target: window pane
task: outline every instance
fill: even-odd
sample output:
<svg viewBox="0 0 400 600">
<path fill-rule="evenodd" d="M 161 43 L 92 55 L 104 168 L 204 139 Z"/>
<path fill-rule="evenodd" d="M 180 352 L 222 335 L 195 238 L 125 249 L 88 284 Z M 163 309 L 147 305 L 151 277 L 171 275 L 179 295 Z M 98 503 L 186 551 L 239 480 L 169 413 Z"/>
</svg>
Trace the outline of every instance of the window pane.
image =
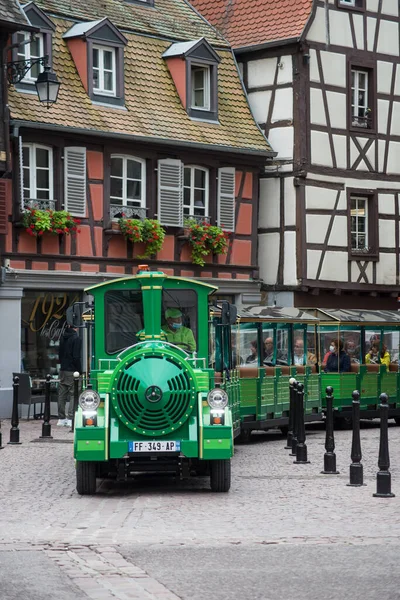
<svg viewBox="0 0 400 600">
<path fill-rule="evenodd" d="M 30 47 L 31 58 L 37 58 L 41 56 L 40 49 L 40 40 L 38 37 L 37 39 L 31 42 Z"/>
<path fill-rule="evenodd" d="M 194 69 L 193 73 L 194 87 L 196 90 L 205 88 L 204 87 L 204 79 L 205 73 L 204 69 Z"/>
<path fill-rule="evenodd" d="M 114 178 L 112 176 L 111 181 L 111 187 L 110 192 L 111 196 L 115 197 L 122 198 L 123 185 L 122 184 L 122 179 Z"/>
<path fill-rule="evenodd" d="M 93 85 L 94 89 L 98 89 L 99 87 L 99 71 L 95 69 L 93 71 Z"/>
<path fill-rule="evenodd" d="M 44 167 L 48 168 L 49 166 L 49 151 L 41 148 L 37 148 L 36 151 L 36 166 L 39 167 Z"/>
<path fill-rule="evenodd" d="M 195 189 L 194 192 L 194 203 L 195 207 L 204 207 L 205 205 L 205 194 L 203 190 L 199 190 Z"/>
<path fill-rule="evenodd" d="M 195 187 L 200 188 L 205 188 L 205 171 L 203 171 L 199 169 L 195 169 Z"/>
<path fill-rule="evenodd" d="M 127 183 L 127 198 L 130 199 L 139 199 L 140 201 L 141 195 L 141 183 L 140 181 L 136 181 L 128 180 Z"/>
<path fill-rule="evenodd" d="M 184 171 L 184 186 L 190 186 L 191 174 L 191 169 L 189 168 L 185 168 Z"/>
<path fill-rule="evenodd" d="M 25 166 L 29 166 L 30 162 L 30 157 L 29 148 L 24 146 L 22 151 L 23 153 L 23 165 Z"/>
<path fill-rule="evenodd" d="M 194 106 L 202 107 L 205 105 L 204 96 L 204 91 L 202 90 L 196 90 L 194 94 Z"/>
<path fill-rule="evenodd" d="M 108 91 L 113 91 L 113 73 L 111 72 L 104 72 L 104 89 Z"/>
<path fill-rule="evenodd" d="M 185 187 L 184 190 L 184 205 L 189 206 L 190 206 L 190 189 Z"/>
<path fill-rule="evenodd" d="M 112 70 L 112 52 L 110 51 L 104 51 L 104 69 L 108 70 Z"/>
<path fill-rule="evenodd" d="M 37 179 L 36 183 L 37 187 L 38 188 L 45 189 L 49 189 L 49 170 L 37 169 L 36 177 Z"/>
<path fill-rule="evenodd" d="M 36 194 L 36 198 L 39 199 L 46 199 L 46 200 L 50 198 L 48 190 L 37 190 Z"/>
<path fill-rule="evenodd" d="M 24 168 L 23 171 L 23 187 L 26 188 L 27 192 L 29 191 L 30 185 L 30 177 L 29 168 Z"/>
<path fill-rule="evenodd" d="M 123 171 L 123 162 L 122 158 L 111 158 L 111 176 L 115 176 L 122 177 Z"/>
<path fill-rule="evenodd" d="M 30 77 L 36 80 L 40 72 L 40 66 L 37 62 L 37 64 L 34 64 L 28 72 L 26 77 Z"/>
<path fill-rule="evenodd" d="M 99 66 L 99 50 L 97 49 L 93 49 L 93 67 L 98 68 Z"/>
<path fill-rule="evenodd" d="M 131 179 L 141 179 L 141 165 L 139 162 L 131 160 L 127 160 L 127 177 Z"/>
</svg>

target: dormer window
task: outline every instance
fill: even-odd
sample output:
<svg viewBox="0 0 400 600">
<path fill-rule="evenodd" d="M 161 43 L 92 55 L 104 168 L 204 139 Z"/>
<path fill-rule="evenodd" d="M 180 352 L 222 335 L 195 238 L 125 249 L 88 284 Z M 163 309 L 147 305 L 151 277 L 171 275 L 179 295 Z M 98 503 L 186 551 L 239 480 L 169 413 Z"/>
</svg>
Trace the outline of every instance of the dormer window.
<svg viewBox="0 0 400 600">
<path fill-rule="evenodd" d="M 218 121 L 218 66 L 220 59 L 218 55 L 203 37 L 199 40 L 172 44 L 168 50 L 163 54 L 183 105 L 191 118 L 209 121 Z"/>
<path fill-rule="evenodd" d="M 92 53 L 93 69 L 93 92 L 96 94 L 112 96 L 116 96 L 116 49 L 93 45 Z"/>
<path fill-rule="evenodd" d="M 114 105 L 124 105 L 124 47 L 128 41 L 115 26 L 106 18 L 96 21 L 79 23 L 75 25 L 63 36 L 67 41 L 68 46 L 74 60 L 83 84 L 90 98 L 96 103 Z"/>
<path fill-rule="evenodd" d="M 52 63 L 52 36 L 55 29 L 55 26 L 45 13 L 32 2 L 22 7 L 31 24 L 39 29 L 39 33 L 32 34 L 29 32 L 20 32 L 13 35 L 12 44 L 19 44 L 13 50 L 13 61 L 24 61 L 33 60 L 47 56 L 49 67 Z M 43 65 L 37 63 L 32 66 L 18 85 L 18 88 L 24 90 L 30 90 L 36 81 L 38 76 L 44 69 Z"/>
</svg>

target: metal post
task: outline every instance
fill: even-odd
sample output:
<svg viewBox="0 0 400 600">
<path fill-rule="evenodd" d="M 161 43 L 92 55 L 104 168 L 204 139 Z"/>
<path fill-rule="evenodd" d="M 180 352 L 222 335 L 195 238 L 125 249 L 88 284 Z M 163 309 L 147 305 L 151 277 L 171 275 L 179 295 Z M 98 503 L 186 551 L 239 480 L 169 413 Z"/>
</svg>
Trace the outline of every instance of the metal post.
<svg viewBox="0 0 400 600">
<path fill-rule="evenodd" d="M 74 394 L 72 422 L 71 428 L 70 432 L 74 432 L 74 425 L 75 413 L 78 407 L 79 393 L 79 379 L 80 375 L 77 371 L 73 373 L 74 379 Z"/>
<path fill-rule="evenodd" d="M 14 445 L 21 444 L 19 440 L 19 433 L 20 435 L 19 426 L 18 404 L 19 386 L 19 377 L 14 375 L 13 382 L 13 403 L 11 423 L 12 426 L 10 430 L 10 439 L 8 444 Z"/>
<path fill-rule="evenodd" d="M 296 454 L 296 460 L 292 462 L 295 464 L 306 464 L 310 462 L 307 458 L 307 450 L 305 429 L 304 414 L 304 386 L 302 383 L 298 383 L 297 387 L 298 393 L 297 403 L 298 403 L 297 441 Z"/>
<path fill-rule="evenodd" d="M 377 492 L 372 495 L 375 497 L 388 498 L 396 496 L 391 491 L 391 473 L 389 472 L 390 462 L 389 455 L 388 432 L 388 398 L 387 394 L 383 393 L 380 396 L 380 435 L 379 456 L 378 461 L 379 471 L 377 474 Z"/>
<path fill-rule="evenodd" d="M 297 437 L 298 433 L 298 394 L 298 390 L 297 388 L 298 384 L 297 380 L 294 380 L 293 385 L 293 423 L 292 444 L 290 456 L 296 456 L 296 452 L 298 439 Z"/>
<path fill-rule="evenodd" d="M 42 434 L 39 439 L 47 438 L 48 439 L 53 439 L 51 435 L 51 425 L 50 421 L 51 411 L 50 405 L 51 387 L 51 377 L 49 374 L 46 376 L 45 389 L 45 397 L 44 414 L 42 426 Z"/>
<path fill-rule="evenodd" d="M 293 416 L 295 403 L 294 402 L 294 396 L 295 392 L 294 388 L 295 378 L 291 377 L 289 381 L 289 390 L 290 398 L 289 411 L 288 428 L 287 441 L 285 449 L 292 449 L 293 427 Z"/>
<path fill-rule="evenodd" d="M 0 422 L 0 450 L 4 448 L 4 446 L 2 444 L 2 437 L 1 424 L 1 420 Z"/>
<path fill-rule="evenodd" d="M 326 434 L 325 447 L 326 451 L 324 455 L 324 470 L 320 473 L 325 474 L 339 474 L 336 468 L 336 455 L 334 451 L 335 447 L 334 436 L 333 405 L 333 388 L 329 386 L 326 389 Z"/>
<path fill-rule="evenodd" d="M 360 430 L 360 393 L 356 389 L 352 394 L 353 399 L 352 404 L 352 418 L 353 424 L 351 457 L 352 463 L 350 466 L 350 482 L 346 485 L 351 486 L 360 486 L 365 485 L 363 482 L 363 466 L 361 462 L 362 455 L 361 451 Z"/>
</svg>

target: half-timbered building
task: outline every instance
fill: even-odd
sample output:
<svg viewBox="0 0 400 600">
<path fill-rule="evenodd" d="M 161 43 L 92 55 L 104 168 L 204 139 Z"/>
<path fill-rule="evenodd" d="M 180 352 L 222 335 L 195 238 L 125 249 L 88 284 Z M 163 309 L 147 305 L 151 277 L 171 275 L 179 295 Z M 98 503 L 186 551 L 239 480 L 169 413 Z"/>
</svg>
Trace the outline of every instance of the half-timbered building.
<svg viewBox="0 0 400 600">
<path fill-rule="evenodd" d="M 253 113 L 278 155 L 273 164 L 269 165 L 261 182 L 259 225 L 259 259 L 268 303 L 282 305 L 396 308 L 399 285 L 400 102 L 399 39 L 399 3 L 395 0 L 256 0 L 250 3 L 245 0 L 193 0 L 193 5 L 231 41 L 241 69 Z"/>
<path fill-rule="evenodd" d="M 58 371 L 58 345 L 67 305 L 81 297 L 85 287 L 108 278 L 135 274 L 144 245 L 132 243 L 115 227 L 120 217 L 157 219 L 167 232 L 161 250 L 144 262 L 169 274 L 200 277 L 219 284 L 221 295 L 239 302 L 254 302 L 260 292 L 257 256 L 258 178 L 268 158 L 274 155 L 262 132 L 253 119 L 229 44 L 184 0 L 40 0 L 26 4 L 23 10 L 38 32 L 31 42 L 24 32 L 13 35 L 13 61 L 45 54 L 61 85 L 57 102 L 48 110 L 38 102 L 33 85 L 40 69 L 28 71 L 22 81 L 8 90 L 10 144 L 13 169 L 0 180 L 2 218 L 0 239 L 7 279 L 0 288 L 0 329 L 3 339 L 10 340 L 9 355 L 4 367 L 9 374 L 22 368 L 40 376 Z M 220 226 L 229 236 L 228 254 L 206 256 L 206 266 L 194 265 L 184 228 L 186 217 Z M 65 210 L 81 222 L 72 236 L 58 230 L 56 235 L 31 233 L 23 218 L 27 210 Z M 19 300 L 5 312 L 2 303 L 6 290 L 18 290 Z"/>
</svg>

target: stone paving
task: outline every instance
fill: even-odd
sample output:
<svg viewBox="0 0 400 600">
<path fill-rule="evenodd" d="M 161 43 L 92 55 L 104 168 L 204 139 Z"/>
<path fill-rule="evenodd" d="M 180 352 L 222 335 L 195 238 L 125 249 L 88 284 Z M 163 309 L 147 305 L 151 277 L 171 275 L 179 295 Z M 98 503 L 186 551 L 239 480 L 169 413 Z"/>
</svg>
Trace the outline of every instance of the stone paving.
<svg viewBox="0 0 400 600">
<path fill-rule="evenodd" d="M 74 582 L 86 597 L 100 600 L 117 599 L 172 600 L 179 597 L 121 556 L 118 547 L 145 544 L 149 547 L 188 545 L 207 546 L 246 544 L 398 544 L 400 540 L 400 427 L 389 426 L 393 500 L 374 498 L 380 430 L 375 423 L 366 423 L 361 431 L 365 486 L 360 488 L 347 487 L 350 459 L 351 431 L 335 432 L 337 463 L 340 475 L 322 476 L 325 433 L 318 424 L 308 430 L 307 442 L 310 465 L 295 465 L 284 448 L 285 439 L 277 432 L 253 434 L 250 444 L 237 446 L 232 465 L 233 480 L 229 494 L 211 494 L 208 478 L 182 481 L 169 477 L 141 477 L 130 483 L 102 482 L 95 497 L 79 497 L 75 490 L 75 476 L 72 452 L 72 434 L 65 428 L 52 427 L 53 442 L 33 441 L 40 436 L 41 423 L 32 421 L 20 423 L 21 446 L 7 445 L 10 423 L 3 420 L 2 428 L 4 449 L 0 451 L 0 553 L 9 550 L 39 550 L 46 553 Z"/>
</svg>

